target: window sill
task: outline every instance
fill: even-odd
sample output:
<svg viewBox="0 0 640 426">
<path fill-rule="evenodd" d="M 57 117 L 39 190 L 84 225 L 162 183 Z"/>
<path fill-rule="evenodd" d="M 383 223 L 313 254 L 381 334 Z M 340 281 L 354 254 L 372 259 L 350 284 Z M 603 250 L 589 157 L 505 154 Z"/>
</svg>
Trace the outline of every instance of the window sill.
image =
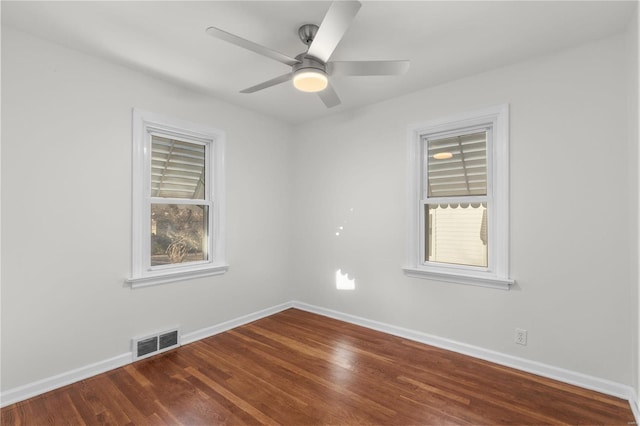
<svg viewBox="0 0 640 426">
<path fill-rule="evenodd" d="M 166 272 L 161 274 L 150 276 L 135 277 L 127 278 L 126 282 L 130 284 L 133 289 L 138 288 L 168 283 L 173 282 L 224 274 L 229 269 L 229 265 L 210 266 L 205 268 L 182 271 Z"/>
<path fill-rule="evenodd" d="M 471 285 L 505 290 L 509 290 L 511 285 L 515 284 L 515 280 L 509 279 L 505 279 L 492 276 L 481 276 L 437 271 L 427 270 L 410 267 L 405 267 L 403 268 L 405 275 L 409 276 L 409 277 L 449 282 L 460 284 Z"/>
</svg>

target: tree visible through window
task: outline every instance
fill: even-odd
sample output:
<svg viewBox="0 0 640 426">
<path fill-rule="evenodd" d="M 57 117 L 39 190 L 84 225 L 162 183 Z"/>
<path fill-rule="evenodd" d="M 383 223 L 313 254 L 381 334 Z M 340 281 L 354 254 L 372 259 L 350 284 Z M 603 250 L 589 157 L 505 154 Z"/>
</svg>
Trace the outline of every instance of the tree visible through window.
<svg viewBox="0 0 640 426">
<path fill-rule="evenodd" d="M 151 208 L 151 266 L 173 263 L 180 263 L 207 260 L 207 249 L 206 245 L 208 208 L 204 206 L 185 206 L 174 204 L 153 204 Z"/>
</svg>

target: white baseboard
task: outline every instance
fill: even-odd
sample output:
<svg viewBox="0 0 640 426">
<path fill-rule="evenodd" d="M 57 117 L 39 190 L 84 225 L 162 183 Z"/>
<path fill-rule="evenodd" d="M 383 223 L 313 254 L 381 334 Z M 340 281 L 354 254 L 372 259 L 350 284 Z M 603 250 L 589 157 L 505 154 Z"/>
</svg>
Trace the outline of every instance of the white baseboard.
<svg viewBox="0 0 640 426">
<path fill-rule="evenodd" d="M 0 407 L 4 407 L 50 391 L 129 364 L 133 362 L 132 352 L 128 352 L 109 359 L 41 380 L 5 391 L 0 394 Z M 181 337 L 181 344 L 184 345 L 228 330 L 262 318 L 292 307 L 292 301 L 272 307 L 212 326 L 186 334 Z"/>
<path fill-rule="evenodd" d="M 639 402 L 638 397 L 636 392 L 632 388 L 632 397 L 629 401 L 633 415 L 634 415 L 636 425 L 640 424 L 640 417 Z"/>
<path fill-rule="evenodd" d="M 640 413 L 635 391 L 630 386 L 541 363 L 497 352 L 471 345 L 417 331 L 396 326 L 296 301 L 291 301 L 236 318 L 216 325 L 185 334 L 181 337 L 181 344 L 188 344 L 223 332 L 277 313 L 292 307 L 415 341 L 499 364 L 596 391 L 613 396 L 629 400 L 636 422 L 640 425 Z M 131 363 L 133 354 L 129 352 L 121 355 L 45 379 L 5 391 L 0 394 L 0 407 L 6 406 Z"/>
<path fill-rule="evenodd" d="M 637 404 L 632 387 L 605 379 L 599 378 L 553 366 L 463 343 L 425 333 L 388 324 L 312 305 L 303 302 L 295 301 L 292 304 L 294 308 L 318 314 L 393 335 L 481 359 L 534 374 L 620 398 L 628 400 L 632 407 Z"/>
<path fill-rule="evenodd" d="M 76 369 L 48 378 L 14 388 L 4 392 L 0 396 L 0 408 L 50 391 L 82 380 L 126 365 L 132 362 L 132 352 L 118 355 L 118 356 Z"/>
<path fill-rule="evenodd" d="M 220 333 L 260 319 L 293 307 L 293 302 L 288 302 L 259 311 L 209 327 L 205 328 L 189 333 L 183 335 L 181 339 L 181 344 L 186 344 L 194 342 Z"/>
</svg>

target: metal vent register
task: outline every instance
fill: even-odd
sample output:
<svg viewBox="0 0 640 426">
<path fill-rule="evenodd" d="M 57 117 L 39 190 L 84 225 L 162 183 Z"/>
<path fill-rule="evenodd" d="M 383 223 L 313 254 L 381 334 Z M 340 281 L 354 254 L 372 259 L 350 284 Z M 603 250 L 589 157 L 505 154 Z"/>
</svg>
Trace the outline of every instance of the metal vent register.
<svg viewBox="0 0 640 426">
<path fill-rule="evenodd" d="M 133 361 L 145 358 L 167 351 L 176 347 L 180 346 L 179 332 L 178 328 L 173 330 L 165 331 L 152 335 L 139 338 L 133 339 Z"/>
</svg>

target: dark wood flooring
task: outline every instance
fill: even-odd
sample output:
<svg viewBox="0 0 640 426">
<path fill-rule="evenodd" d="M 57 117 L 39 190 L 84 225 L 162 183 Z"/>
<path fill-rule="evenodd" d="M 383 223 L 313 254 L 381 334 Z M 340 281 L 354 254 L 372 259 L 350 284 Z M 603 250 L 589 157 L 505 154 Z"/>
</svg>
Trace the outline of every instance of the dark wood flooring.
<svg viewBox="0 0 640 426">
<path fill-rule="evenodd" d="M 7 407 L 1 410 L 2 425 L 95 424 L 128 425 L 218 425 L 222 424 L 343 425 L 359 424 L 414 425 L 450 424 L 467 425 L 613 424 L 626 425 L 635 422 L 627 401 L 451 352 L 298 310 L 290 309 L 277 314 L 157 356 L 82 381 Z"/>
</svg>

